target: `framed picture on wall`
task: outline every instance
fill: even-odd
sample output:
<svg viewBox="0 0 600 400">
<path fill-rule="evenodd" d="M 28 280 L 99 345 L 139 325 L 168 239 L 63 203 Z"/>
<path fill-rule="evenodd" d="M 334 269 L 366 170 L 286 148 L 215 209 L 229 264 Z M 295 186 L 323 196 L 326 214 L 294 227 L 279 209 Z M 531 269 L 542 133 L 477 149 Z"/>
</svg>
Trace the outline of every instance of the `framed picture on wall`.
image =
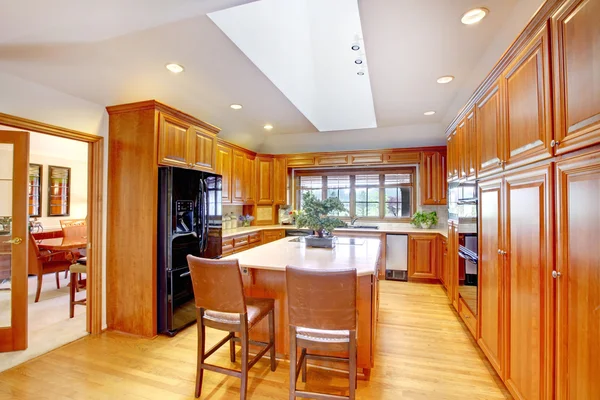
<svg viewBox="0 0 600 400">
<path fill-rule="evenodd" d="M 71 168 L 56 166 L 48 166 L 48 216 L 70 216 L 70 195 L 71 173 Z"/>
<path fill-rule="evenodd" d="M 38 164 L 29 164 L 28 194 L 28 213 L 29 217 L 41 217 L 42 191 L 42 181 L 43 169 L 42 165 Z"/>
</svg>

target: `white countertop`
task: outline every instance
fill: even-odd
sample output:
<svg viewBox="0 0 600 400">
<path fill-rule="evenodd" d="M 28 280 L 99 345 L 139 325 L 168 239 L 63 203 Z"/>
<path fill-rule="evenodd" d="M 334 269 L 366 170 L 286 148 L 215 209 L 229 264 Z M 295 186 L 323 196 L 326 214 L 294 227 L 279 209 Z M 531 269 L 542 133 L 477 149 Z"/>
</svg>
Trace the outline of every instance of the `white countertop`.
<svg viewBox="0 0 600 400">
<path fill-rule="evenodd" d="M 339 238 L 335 249 L 328 249 L 307 247 L 303 242 L 291 242 L 295 237 L 288 237 L 223 258 L 224 259 L 238 259 L 242 267 L 261 269 L 285 271 L 286 265 L 323 270 L 328 270 L 344 268 L 356 268 L 358 276 L 375 274 L 377 266 L 377 261 L 380 254 L 380 240 L 376 238 L 357 238 L 359 243 L 354 245 L 348 244 L 350 238 Z"/>
<path fill-rule="evenodd" d="M 338 229 L 334 232 L 346 232 L 369 233 L 400 234 L 439 234 L 446 238 L 448 234 L 447 227 L 439 227 L 428 229 L 415 228 L 414 226 L 407 224 L 382 223 L 377 225 L 380 229 L 352 229 L 344 228 Z M 262 226 L 242 227 L 234 229 L 223 230 L 222 237 L 227 238 L 242 234 L 246 234 L 263 230 L 292 229 L 308 229 L 306 228 L 299 228 L 294 225 L 269 225 L 267 226 Z"/>
</svg>

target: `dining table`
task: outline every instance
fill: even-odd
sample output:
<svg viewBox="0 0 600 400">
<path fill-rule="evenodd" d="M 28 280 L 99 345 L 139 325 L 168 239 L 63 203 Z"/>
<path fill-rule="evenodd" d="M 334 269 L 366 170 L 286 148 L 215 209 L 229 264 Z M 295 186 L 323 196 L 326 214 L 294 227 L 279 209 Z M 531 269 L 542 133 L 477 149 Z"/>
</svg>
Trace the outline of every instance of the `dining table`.
<svg viewBox="0 0 600 400">
<path fill-rule="evenodd" d="M 55 252 L 61 251 L 65 251 L 78 249 L 82 249 L 87 247 L 88 239 L 86 235 L 81 237 L 62 237 L 42 239 L 36 241 L 40 250 L 47 250 Z"/>
</svg>

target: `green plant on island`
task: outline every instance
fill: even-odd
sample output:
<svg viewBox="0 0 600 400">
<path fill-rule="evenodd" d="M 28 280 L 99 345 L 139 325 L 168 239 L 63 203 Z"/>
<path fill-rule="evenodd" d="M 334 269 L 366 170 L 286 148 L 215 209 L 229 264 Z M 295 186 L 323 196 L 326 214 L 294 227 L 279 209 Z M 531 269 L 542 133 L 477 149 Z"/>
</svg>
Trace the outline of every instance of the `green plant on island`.
<svg viewBox="0 0 600 400">
<path fill-rule="evenodd" d="M 299 228 L 306 227 L 315 231 L 320 238 L 324 237 L 325 232 L 330 233 L 336 228 L 347 226 L 346 223 L 332 214 L 335 213 L 347 212 L 342 202 L 336 197 L 327 198 L 326 200 L 319 200 L 310 192 L 305 192 L 302 198 L 302 209 L 298 214 L 296 218 L 296 223 Z"/>
<path fill-rule="evenodd" d="M 415 227 L 426 228 L 430 228 L 438 223 L 438 217 L 436 211 L 428 212 L 421 212 L 419 211 L 414 214 L 412 218 L 411 222 Z"/>
</svg>

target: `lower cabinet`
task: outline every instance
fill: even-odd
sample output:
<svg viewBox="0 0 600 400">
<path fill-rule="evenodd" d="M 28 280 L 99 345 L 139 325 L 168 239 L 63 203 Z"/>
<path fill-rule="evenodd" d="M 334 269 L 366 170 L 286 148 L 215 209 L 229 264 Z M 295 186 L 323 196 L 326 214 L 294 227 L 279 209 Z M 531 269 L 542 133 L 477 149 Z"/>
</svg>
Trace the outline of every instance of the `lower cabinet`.
<svg viewBox="0 0 600 400">
<path fill-rule="evenodd" d="M 437 279 L 437 272 L 438 234 L 414 234 L 409 236 L 409 255 L 408 276 L 409 280 L 426 279 Z"/>
<path fill-rule="evenodd" d="M 237 235 L 232 237 L 224 238 L 222 241 L 222 255 L 223 257 L 243 251 L 248 250 L 273 241 L 281 239 L 285 237 L 285 229 L 275 229 L 273 230 L 265 230 L 244 234 Z"/>
<path fill-rule="evenodd" d="M 263 233 L 263 244 L 265 244 L 281 239 L 285 237 L 285 230 L 281 229 L 276 229 L 278 230 L 264 230 Z"/>
<path fill-rule="evenodd" d="M 448 240 L 444 238 L 439 240 L 439 255 L 440 257 L 439 262 L 439 266 L 438 277 L 445 288 L 448 289 L 448 271 L 449 273 L 448 266 Z"/>
</svg>

